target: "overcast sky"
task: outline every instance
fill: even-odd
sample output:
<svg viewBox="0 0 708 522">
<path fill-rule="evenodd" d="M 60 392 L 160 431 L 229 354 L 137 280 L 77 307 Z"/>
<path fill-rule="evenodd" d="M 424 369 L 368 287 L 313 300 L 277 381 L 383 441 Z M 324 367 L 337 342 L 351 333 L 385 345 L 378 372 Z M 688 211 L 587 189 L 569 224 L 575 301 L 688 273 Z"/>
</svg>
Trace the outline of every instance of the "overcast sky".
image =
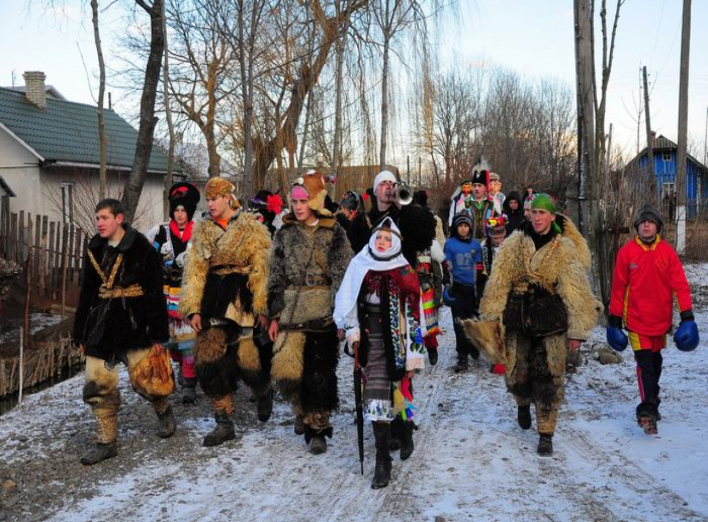
<svg viewBox="0 0 708 522">
<path fill-rule="evenodd" d="M 457 23 L 444 27 L 440 45 L 442 56 L 472 67 L 498 65 L 517 72 L 528 79 L 551 78 L 561 80 L 574 90 L 573 0 L 459 0 Z M 682 0 L 626 0 L 621 12 L 608 100 L 608 122 L 614 125 L 613 143 L 621 145 L 627 155 L 634 154 L 637 146 L 637 112 L 642 97 L 640 67 L 647 66 L 650 82 L 652 128 L 675 142 L 677 138 L 679 63 L 680 59 Z M 23 84 L 22 71 L 41 70 L 47 74 L 47 83 L 53 85 L 69 100 L 94 104 L 89 81 L 97 93 L 97 69 L 90 16 L 87 2 L 79 0 L 62 0 L 66 5 L 60 12 L 42 9 L 45 0 L 20 1 L 0 0 L 0 50 L 0 85 L 19 84 Z M 689 103 L 689 144 L 699 159 L 703 159 L 708 97 L 708 33 L 708 0 L 693 0 Z M 102 36 L 108 60 L 113 37 L 126 30 L 124 23 L 111 18 L 110 10 L 104 17 Z M 131 108 L 124 102 L 120 91 L 112 87 L 114 108 L 128 118 Z M 613 16 L 616 0 L 608 0 L 609 17 Z M 644 134 L 643 120 L 639 131 Z"/>
</svg>

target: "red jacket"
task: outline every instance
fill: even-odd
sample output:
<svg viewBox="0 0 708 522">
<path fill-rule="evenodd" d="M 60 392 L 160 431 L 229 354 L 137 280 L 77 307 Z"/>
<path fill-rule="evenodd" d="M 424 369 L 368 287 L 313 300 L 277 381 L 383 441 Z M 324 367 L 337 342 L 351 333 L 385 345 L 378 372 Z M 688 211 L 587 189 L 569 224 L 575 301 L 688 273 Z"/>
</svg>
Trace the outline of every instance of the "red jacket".
<svg viewBox="0 0 708 522">
<path fill-rule="evenodd" d="M 690 290 L 681 262 L 673 248 L 658 236 L 652 245 L 645 245 L 638 237 L 621 248 L 618 254 L 613 275 L 609 315 L 623 317 L 624 323 L 629 331 L 649 336 L 664 335 L 669 331 L 672 325 L 673 304 L 674 294 L 677 300 L 680 312 L 692 309 Z"/>
</svg>

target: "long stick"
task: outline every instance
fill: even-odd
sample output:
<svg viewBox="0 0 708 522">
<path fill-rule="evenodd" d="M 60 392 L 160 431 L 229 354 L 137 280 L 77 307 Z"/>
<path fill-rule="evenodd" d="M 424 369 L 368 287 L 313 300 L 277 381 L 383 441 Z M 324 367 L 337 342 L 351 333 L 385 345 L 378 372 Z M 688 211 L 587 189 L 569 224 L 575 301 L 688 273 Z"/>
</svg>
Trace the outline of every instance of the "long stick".
<svg viewBox="0 0 708 522">
<path fill-rule="evenodd" d="M 23 328 L 21 325 L 19 333 L 20 338 L 19 363 L 19 385 L 18 402 L 18 406 L 22 405 L 23 388 L 24 366 L 24 347 Z"/>
<path fill-rule="evenodd" d="M 361 387 L 362 383 L 361 378 L 361 370 L 359 365 L 358 352 L 359 343 L 357 342 L 354 346 L 354 357 L 355 361 L 354 368 L 354 387 L 357 430 L 357 437 L 361 474 L 364 475 L 364 445 L 363 436 L 364 422 L 363 415 L 362 392 Z"/>
</svg>

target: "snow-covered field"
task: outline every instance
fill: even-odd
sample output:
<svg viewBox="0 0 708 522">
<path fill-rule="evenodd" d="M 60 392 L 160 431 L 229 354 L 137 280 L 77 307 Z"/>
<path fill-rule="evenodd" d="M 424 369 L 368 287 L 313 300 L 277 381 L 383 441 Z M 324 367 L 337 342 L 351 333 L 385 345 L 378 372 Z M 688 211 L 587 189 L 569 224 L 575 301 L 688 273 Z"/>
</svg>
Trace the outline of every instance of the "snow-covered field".
<svg viewBox="0 0 708 522">
<path fill-rule="evenodd" d="M 29 397 L 21 408 L 0 417 L 0 521 L 144 521 L 390 521 L 700 521 L 708 520 L 708 446 L 704 439 L 708 422 L 708 264 L 687 266 L 702 343 L 696 351 L 682 354 L 670 342 L 662 377 L 662 418 L 658 436 L 645 436 L 633 418 L 638 396 L 633 359 L 626 350 L 622 364 L 602 366 L 592 356 L 604 342 L 604 330 L 599 328 L 581 350 L 586 359 L 578 373 L 568 377 L 566 397 L 554 439 L 555 454 L 548 459 L 536 455 L 537 433 L 521 430 L 516 423 L 516 408 L 500 377 L 490 373 L 487 364 L 479 360 L 466 374 L 453 375 L 454 339 L 449 313 L 442 314 L 446 331 L 439 364 L 424 371 L 415 382 L 419 408 L 414 456 L 403 463 L 395 456 L 391 483 L 384 490 L 370 490 L 374 464 L 373 435 L 367 426 L 365 474 L 360 476 L 353 411 L 351 360 L 343 355 L 339 368 L 342 409 L 334 418 L 335 434 L 325 455 L 310 456 L 301 437 L 293 435 L 290 408 L 279 401 L 268 424 L 256 421 L 255 406 L 244 389 L 237 393 L 237 440 L 216 448 L 203 448 L 200 441 L 213 425 L 210 406 L 202 396 L 196 406 L 175 405 L 179 431 L 167 441 L 156 438 L 154 415 L 146 403 L 122 384 L 124 404 L 120 415 L 119 456 L 98 466 L 82 467 L 77 460 L 89 443 L 95 427 L 88 408 L 81 402 L 81 376 Z"/>
</svg>

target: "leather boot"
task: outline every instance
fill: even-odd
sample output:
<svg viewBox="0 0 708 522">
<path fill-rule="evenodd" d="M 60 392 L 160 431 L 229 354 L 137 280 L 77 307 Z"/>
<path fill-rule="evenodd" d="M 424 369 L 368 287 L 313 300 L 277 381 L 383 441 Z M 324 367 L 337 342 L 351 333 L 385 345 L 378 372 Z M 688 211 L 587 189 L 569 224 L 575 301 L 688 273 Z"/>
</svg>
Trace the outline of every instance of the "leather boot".
<svg viewBox="0 0 708 522">
<path fill-rule="evenodd" d="M 264 394 L 257 396 L 257 413 L 259 421 L 264 422 L 268 421 L 271 415 L 273 407 L 273 390 L 270 386 Z"/>
<path fill-rule="evenodd" d="M 517 413 L 517 420 L 519 425 L 522 429 L 526 430 L 530 429 L 532 422 L 530 410 L 530 405 L 519 405 Z"/>
<path fill-rule="evenodd" d="M 297 414 L 295 418 L 294 425 L 294 433 L 298 435 L 303 435 L 305 432 L 304 415 L 300 414 Z"/>
<path fill-rule="evenodd" d="M 389 447 L 390 451 L 396 451 L 401 449 L 401 440 L 403 437 L 403 421 L 400 416 L 396 416 L 390 423 L 390 440 Z"/>
<path fill-rule="evenodd" d="M 413 431 L 418 429 L 414 422 L 409 420 L 410 421 L 403 421 L 402 424 L 400 455 L 400 460 L 407 460 L 413 452 L 414 448 L 413 435 Z"/>
<path fill-rule="evenodd" d="M 184 378 L 184 385 L 182 391 L 182 395 L 181 402 L 184 404 L 194 404 L 196 401 L 196 386 L 197 382 L 196 378 Z"/>
<path fill-rule="evenodd" d="M 219 445 L 229 440 L 235 439 L 234 425 L 228 414 L 223 410 L 217 410 L 215 413 L 216 427 L 210 433 L 206 435 L 203 441 L 203 446 L 207 447 L 211 447 Z"/>
<path fill-rule="evenodd" d="M 161 438 L 168 438 L 172 436 L 175 432 L 176 428 L 176 424 L 173 412 L 171 406 L 168 406 L 166 410 L 162 413 L 158 413 L 158 436 Z"/>
<path fill-rule="evenodd" d="M 376 462 L 373 480 L 371 485 L 372 489 L 379 489 L 387 486 L 390 479 L 392 460 L 389 453 L 390 435 L 390 424 L 382 422 L 373 422 L 372 425 L 375 438 L 376 456 Z"/>
<path fill-rule="evenodd" d="M 552 441 L 553 433 L 549 434 L 540 434 L 539 442 L 538 446 L 537 451 L 540 456 L 551 456 L 553 453 L 553 445 Z"/>
<path fill-rule="evenodd" d="M 97 444 L 83 455 L 81 456 L 80 461 L 82 465 L 93 465 L 105 460 L 115 457 L 117 454 L 117 446 L 116 441 L 112 443 L 106 444 L 99 443 Z"/>
<path fill-rule="evenodd" d="M 310 452 L 315 455 L 318 455 L 327 452 L 327 443 L 325 437 L 325 435 L 321 434 L 317 434 L 312 437 L 310 444 Z"/>
</svg>

